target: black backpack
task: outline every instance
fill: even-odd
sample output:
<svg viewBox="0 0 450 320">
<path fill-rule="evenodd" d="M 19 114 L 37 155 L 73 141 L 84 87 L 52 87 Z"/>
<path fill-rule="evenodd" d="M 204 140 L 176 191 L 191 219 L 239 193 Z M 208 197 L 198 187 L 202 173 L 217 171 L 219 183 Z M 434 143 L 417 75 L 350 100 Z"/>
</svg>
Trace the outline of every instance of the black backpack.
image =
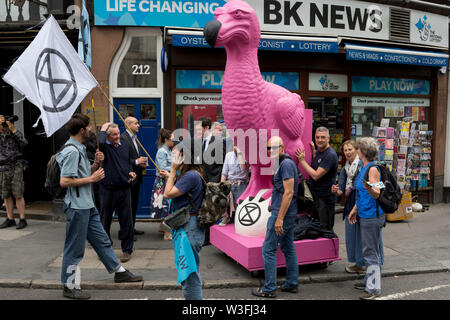
<svg viewBox="0 0 450 320">
<path fill-rule="evenodd" d="M 60 184 L 61 171 L 58 163 L 56 160 L 56 156 L 65 148 L 69 146 L 73 146 L 79 154 L 79 158 L 78 165 L 79 167 L 81 159 L 81 154 L 78 149 L 74 144 L 66 144 L 61 148 L 53 155 L 51 157 L 47 164 L 46 177 L 45 185 L 44 186 L 47 192 L 54 198 L 59 199 L 64 198 L 67 190 L 66 188 L 62 188 Z M 77 186 L 76 189 L 77 197 L 79 197 L 79 191 Z"/>
<path fill-rule="evenodd" d="M 377 166 L 381 174 L 380 179 L 384 184 L 386 188 L 380 189 L 380 195 L 377 200 L 377 217 L 378 215 L 378 205 L 383 209 L 384 213 L 389 214 L 393 213 L 397 210 L 402 198 L 401 190 L 398 184 L 396 179 L 389 169 L 385 165 L 379 164 L 371 164 L 367 169 L 364 176 L 365 181 L 369 181 L 368 179 L 369 175 L 369 171 L 372 166 Z"/>
</svg>

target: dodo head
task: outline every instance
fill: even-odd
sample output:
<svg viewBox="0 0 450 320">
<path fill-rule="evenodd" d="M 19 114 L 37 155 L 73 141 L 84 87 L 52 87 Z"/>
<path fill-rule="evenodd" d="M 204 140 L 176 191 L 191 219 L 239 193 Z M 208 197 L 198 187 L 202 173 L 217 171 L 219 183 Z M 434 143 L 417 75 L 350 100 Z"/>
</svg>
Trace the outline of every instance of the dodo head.
<svg viewBox="0 0 450 320">
<path fill-rule="evenodd" d="M 260 28 L 257 16 L 255 11 L 249 4 L 241 0 L 231 0 L 222 7 L 218 7 L 215 11 L 215 20 L 208 22 L 204 29 L 204 36 L 208 43 L 213 47 L 237 45 L 247 45 L 251 47 L 258 47 L 260 39 Z"/>
</svg>

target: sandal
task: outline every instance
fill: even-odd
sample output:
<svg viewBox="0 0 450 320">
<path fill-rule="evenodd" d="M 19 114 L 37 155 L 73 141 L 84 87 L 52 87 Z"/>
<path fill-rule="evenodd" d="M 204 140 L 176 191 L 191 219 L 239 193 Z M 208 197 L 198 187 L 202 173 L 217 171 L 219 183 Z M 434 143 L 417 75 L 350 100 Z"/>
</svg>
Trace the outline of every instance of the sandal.
<svg viewBox="0 0 450 320">
<path fill-rule="evenodd" d="M 264 292 L 263 293 L 262 288 L 256 288 L 252 289 L 252 295 L 259 297 L 270 298 L 276 298 L 276 295 L 275 290 L 270 292 Z"/>
</svg>

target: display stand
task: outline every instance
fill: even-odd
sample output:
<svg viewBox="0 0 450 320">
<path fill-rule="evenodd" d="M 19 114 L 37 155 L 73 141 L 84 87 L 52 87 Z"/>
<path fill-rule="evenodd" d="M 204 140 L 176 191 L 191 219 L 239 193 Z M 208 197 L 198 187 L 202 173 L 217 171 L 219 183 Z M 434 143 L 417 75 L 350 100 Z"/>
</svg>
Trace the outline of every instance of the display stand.
<svg viewBox="0 0 450 320">
<path fill-rule="evenodd" d="M 220 226 L 216 225 L 210 228 L 210 243 L 226 254 L 245 268 L 250 271 L 264 270 L 264 264 L 262 254 L 262 246 L 264 241 L 264 237 L 246 237 L 235 233 L 235 228 L 234 224 L 229 224 L 225 226 Z M 299 265 L 303 265 L 310 264 L 341 260 L 339 257 L 339 238 L 330 239 L 324 238 L 319 238 L 314 240 L 307 239 L 305 240 L 294 241 Z M 285 259 L 279 245 L 276 253 L 277 261 L 277 268 L 286 267 Z"/>
</svg>

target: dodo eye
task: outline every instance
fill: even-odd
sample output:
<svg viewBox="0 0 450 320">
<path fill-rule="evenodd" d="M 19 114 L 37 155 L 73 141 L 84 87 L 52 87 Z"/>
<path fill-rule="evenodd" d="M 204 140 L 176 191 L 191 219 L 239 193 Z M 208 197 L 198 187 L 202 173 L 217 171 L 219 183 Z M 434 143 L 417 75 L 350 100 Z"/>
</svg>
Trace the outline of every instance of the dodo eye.
<svg viewBox="0 0 450 320">
<path fill-rule="evenodd" d="M 238 17 L 239 16 L 240 16 L 242 12 L 240 11 L 242 10 L 235 10 L 234 13 L 234 15 Z"/>
</svg>

